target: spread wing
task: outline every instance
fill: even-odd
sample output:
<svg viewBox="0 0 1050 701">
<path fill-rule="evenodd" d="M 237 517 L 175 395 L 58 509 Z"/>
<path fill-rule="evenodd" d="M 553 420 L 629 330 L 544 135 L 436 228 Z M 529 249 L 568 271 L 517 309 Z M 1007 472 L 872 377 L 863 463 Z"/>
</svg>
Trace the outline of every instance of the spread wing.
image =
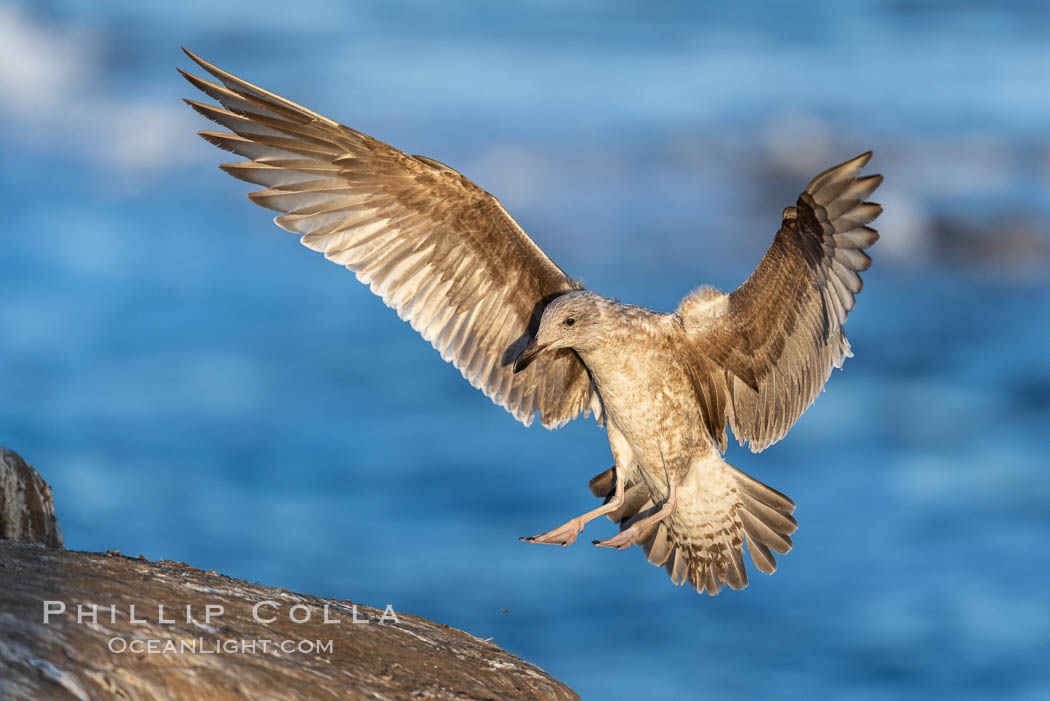
<svg viewBox="0 0 1050 701">
<path fill-rule="evenodd" d="M 544 427 L 558 427 L 583 412 L 600 412 L 600 404 L 585 366 L 568 348 L 541 358 L 516 375 L 512 362 L 536 330 L 543 307 L 553 298 L 582 287 L 558 268 L 511 218 L 496 199 L 456 171 L 432 159 L 407 154 L 237 78 L 186 51 L 193 60 L 218 80 L 218 84 L 180 71 L 189 82 L 219 103 L 222 107 L 186 100 L 196 111 L 233 132 L 199 132 L 208 142 L 250 160 L 220 165 L 229 175 L 265 187 L 248 195 L 257 204 L 283 213 L 274 222 L 300 237 L 302 243 L 351 270 L 430 343 L 474 385 L 528 426 L 538 410 Z"/>
<path fill-rule="evenodd" d="M 863 285 L 858 273 L 867 269 L 872 261 L 864 251 L 878 239 L 878 233 L 867 225 L 883 211 L 879 205 L 865 201 L 883 180 L 879 175 L 856 177 L 871 156 L 871 151 L 814 177 L 794 206 L 784 210 L 782 225 L 765 257 L 745 283 L 728 295 L 704 287 L 685 298 L 677 311 L 701 361 L 715 363 L 720 370 L 708 378 L 714 394 L 726 399 L 710 403 L 724 415 L 713 418 L 724 450 L 726 418 L 741 444 L 748 440 L 755 453 L 782 439 L 823 388 L 833 367 L 838 367 L 852 354 L 842 327 Z"/>
</svg>

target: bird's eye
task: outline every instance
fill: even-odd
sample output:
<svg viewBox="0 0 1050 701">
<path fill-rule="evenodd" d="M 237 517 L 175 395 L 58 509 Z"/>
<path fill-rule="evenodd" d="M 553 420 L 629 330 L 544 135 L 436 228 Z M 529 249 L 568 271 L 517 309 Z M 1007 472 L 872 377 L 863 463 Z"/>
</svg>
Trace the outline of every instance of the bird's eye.
<svg viewBox="0 0 1050 701">
<path fill-rule="evenodd" d="M 569 317 L 564 320 L 564 324 L 567 326 L 573 326 L 575 322 L 575 318 Z"/>
</svg>

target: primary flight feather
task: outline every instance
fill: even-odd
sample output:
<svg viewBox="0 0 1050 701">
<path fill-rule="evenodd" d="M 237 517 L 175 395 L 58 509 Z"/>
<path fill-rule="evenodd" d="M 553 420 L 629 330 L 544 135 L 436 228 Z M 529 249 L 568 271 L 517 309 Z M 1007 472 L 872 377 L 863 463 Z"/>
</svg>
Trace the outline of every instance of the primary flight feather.
<svg viewBox="0 0 1050 701">
<path fill-rule="evenodd" d="M 868 225 L 882 209 L 865 199 L 878 187 L 882 176 L 858 177 L 871 152 L 819 174 L 785 213 L 771 248 L 746 282 L 728 295 L 708 286 L 688 294 L 671 315 L 623 304 L 583 288 L 550 260 L 492 196 L 456 171 L 435 160 L 407 154 L 231 75 L 186 51 L 215 81 L 179 72 L 220 106 L 186 100 L 194 109 L 230 132 L 200 131 L 202 138 L 247 160 L 219 166 L 233 176 L 265 188 L 248 195 L 257 204 L 281 212 L 274 222 L 332 261 L 348 267 L 478 388 L 527 426 L 537 413 L 544 427 L 554 428 L 589 412 L 607 428 L 615 465 L 591 480 L 591 490 L 604 504 L 528 541 L 569 545 L 589 521 L 604 514 L 621 525 L 618 536 L 594 544 L 619 549 L 640 544 L 651 563 L 666 567 L 673 581 L 715 594 L 726 584 L 737 590 L 747 585 L 743 545 L 760 571 L 771 573 L 777 568 L 772 552 L 787 553 L 796 524 L 792 500 L 725 463 L 726 425 L 756 453 L 783 438 L 851 350 L 842 328 L 870 259 L 864 251 L 879 237 Z"/>
</svg>

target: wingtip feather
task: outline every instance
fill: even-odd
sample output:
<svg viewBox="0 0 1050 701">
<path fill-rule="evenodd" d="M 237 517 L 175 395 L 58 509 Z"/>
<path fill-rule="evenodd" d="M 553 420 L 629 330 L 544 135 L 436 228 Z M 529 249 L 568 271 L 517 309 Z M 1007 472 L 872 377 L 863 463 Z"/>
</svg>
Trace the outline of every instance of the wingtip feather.
<svg viewBox="0 0 1050 701">
<path fill-rule="evenodd" d="M 200 67 L 215 76 L 217 77 L 226 72 L 209 62 L 184 47 L 180 47 L 185 54 Z"/>
</svg>

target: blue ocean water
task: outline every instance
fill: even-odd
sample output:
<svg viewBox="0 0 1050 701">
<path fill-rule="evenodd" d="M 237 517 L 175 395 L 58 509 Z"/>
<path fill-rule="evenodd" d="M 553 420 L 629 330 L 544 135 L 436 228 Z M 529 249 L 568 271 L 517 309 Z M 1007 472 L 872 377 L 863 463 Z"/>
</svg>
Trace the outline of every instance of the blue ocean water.
<svg viewBox="0 0 1050 701">
<path fill-rule="evenodd" d="M 1036 1 L 979 5 L 827 2 L 713 8 L 691 3 L 608 6 L 600 2 L 508 4 L 27 2 L 0 4 L 0 180 L 7 219 L 0 289 L 0 444 L 21 452 L 52 484 L 68 547 L 173 559 L 269 585 L 417 613 L 495 640 L 591 698 L 1045 698 L 1050 692 L 1050 569 L 1045 562 L 1050 510 L 1050 233 L 1050 93 L 1038 87 L 1050 72 L 1050 11 Z M 745 279 L 771 241 L 781 210 L 818 170 L 874 147 L 873 169 L 883 173 L 881 239 L 847 330 L 856 354 L 784 441 L 758 456 L 733 446 L 727 459 L 798 502 L 796 546 L 772 578 L 753 572 L 749 589 L 709 598 L 675 587 L 637 552 L 597 551 L 586 540 L 613 534 L 612 523 L 594 523 L 571 549 L 517 542 L 594 506 L 585 482 L 612 464 L 605 433 L 586 420 L 554 432 L 525 428 L 488 402 L 349 274 L 295 243 L 244 197 L 249 188 L 214 168 L 224 156 L 192 134 L 209 126 L 178 101 L 194 94 L 173 68 L 191 68 L 179 44 L 255 82 L 402 148 L 447 162 L 495 193 L 557 263 L 597 291 L 666 311 L 700 282 L 731 288 Z"/>
</svg>

